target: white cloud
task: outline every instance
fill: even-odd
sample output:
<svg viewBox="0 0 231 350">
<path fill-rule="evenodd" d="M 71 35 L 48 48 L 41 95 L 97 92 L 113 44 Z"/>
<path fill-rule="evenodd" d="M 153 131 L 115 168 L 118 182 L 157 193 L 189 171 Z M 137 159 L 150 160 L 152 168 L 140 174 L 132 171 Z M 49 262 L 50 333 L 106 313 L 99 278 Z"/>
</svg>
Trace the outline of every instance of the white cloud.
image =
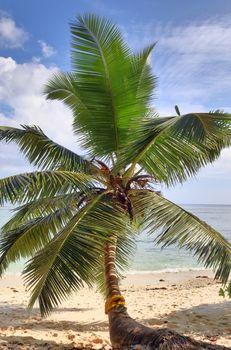
<svg viewBox="0 0 231 350">
<path fill-rule="evenodd" d="M 172 27 L 164 29 L 158 42 L 156 56 L 156 68 L 160 77 L 160 86 L 164 91 L 168 87 L 168 91 L 174 98 L 177 97 L 187 101 L 203 101 L 204 103 L 211 98 L 218 97 L 225 92 L 230 91 L 231 85 L 230 77 L 231 71 L 231 65 L 230 61 L 231 53 L 231 18 L 226 18 L 207 20 L 206 22 L 194 23 L 184 26 Z"/>
<path fill-rule="evenodd" d="M 41 61 L 41 57 L 35 56 L 32 57 L 32 62 L 35 63 L 40 63 Z"/>
<path fill-rule="evenodd" d="M 222 151 L 221 155 L 218 160 L 217 160 L 212 164 L 201 170 L 198 177 L 203 178 L 223 179 L 227 179 L 231 180 L 231 148 L 227 148 Z"/>
<path fill-rule="evenodd" d="M 46 42 L 42 40 L 38 40 L 38 42 L 41 48 L 43 56 L 46 58 L 48 58 L 56 54 L 56 50 L 51 46 L 46 43 Z"/>
<path fill-rule="evenodd" d="M 231 43 L 230 44 L 231 29 L 230 25 L 231 21 L 228 17 L 227 19 L 207 21 L 199 23 L 193 23 L 186 26 L 179 26 L 169 30 L 161 37 L 159 42 L 161 46 L 169 49 L 180 54 L 184 54 L 193 55 L 193 61 L 197 57 L 199 61 L 205 59 L 211 62 L 211 60 L 228 61 L 230 60 Z"/>
<path fill-rule="evenodd" d="M 5 48 L 3 47 L 10 48 L 19 48 L 23 47 L 24 43 L 25 43 L 29 36 L 27 32 L 22 28 L 16 25 L 15 21 L 11 18 L 5 14 L 0 14 L 0 47 Z"/>
<path fill-rule="evenodd" d="M 231 79 L 230 81 L 231 69 L 230 59 L 231 53 L 231 28 L 229 20 L 222 20 L 215 23 L 211 21 L 200 25 L 192 25 L 185 28 L 178 28 L 168 37 L 163 37 L 160 41 L 160 48 L 161 52 L 167 50 L 169 57 L 166 61 L 165 67 L 160 68 L 160 74 L 162 81 L 162 85 L 161 89 L 165 90 L 166 88 L 173 99 L 179 99 L 180 102 L 186 101 L 189 103 L 197 101 L 204 105 L 206 110 L 218 108 L 223 104 L 231 88 Z"/>
<path fill-rule="evenodd" d="M 72 116 L 71 112 L 63 103 L 56 101 L 46 101 L 42 93 L 43 86 L 48 81 L 52 74 L 58 70 L 56 66 L 49 68 L 42 64 L 34 62 L 19 64 L 11 58 L 6 58 L 0 57 L 0 108 L 2 103 L 8 105 L 13 112 L 10 118 L 3 113 L 5 112 L 0 113 L 0 125 L 10 125 L 18 127 L 20 124 L 39 125 L 47 135 L 55 141 L 63 145 L 72 149 L 78 153 L 80 150 L 77 145 L 77 141 L 72 132 Z M 6 146 L 0 142 L 0 169 L 6 176 L 8 172 L 13 173 L 18 172 L 26 167 L 16 148 L 11 145 Z"/>
<path fill-rule="evenodd" d="M 224 100 L 229 98 L 229 94 L 231 87 L 231 63 L 230 59 L 231 55 L 231 17 L 227 16 L 221 18 L 217 17 L 211 18 L 205 21 L 195 21 L 181 25 L 176 25 L 171 23 L 165 24 L 153 22 L 143 23 L 132 23 L 124 30 L 126 38 L 130 44 L 135 49 L 139 49 L 143 46 L 157 41 L 157 45 L 154 49 L 152 59 L 154 72 L 158 77 L 158 84 L 155 103 L 158 108 L 160 107 L 164 109 L 172 107 L 176 104 L 183 105 L 200 105 L 204 107 L 204 110 L 218 108 L 225 103 Z"/>
</svg>

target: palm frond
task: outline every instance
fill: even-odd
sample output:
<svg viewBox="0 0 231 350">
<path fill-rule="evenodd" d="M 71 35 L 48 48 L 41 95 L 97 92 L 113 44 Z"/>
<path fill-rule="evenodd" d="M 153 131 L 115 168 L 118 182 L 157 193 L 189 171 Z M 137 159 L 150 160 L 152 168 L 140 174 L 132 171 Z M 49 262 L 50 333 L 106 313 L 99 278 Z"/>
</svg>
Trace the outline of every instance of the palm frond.
<svg viewBox="0 0 231 350">
<path fill-rule="evenodd" d="M 162 230 L 156 240 L 157 244 L 161 244 L 165 247 L 173 244 L 190 251 L 197 257 L 198 261 L 208 268 L 212 268 L 215 272 L 215 278 L 221 279 L 223 283 L 227 282 L 231 269 L 231 244 L 219 233 L 207 224 L 189 212 L 154 192 L 146 190 L 131 190 L 130 195 L 132 199 L 134 210 L 137 220 L 141 220 L 144 228 L 151 234 L 155 234 L 157 230 Z"/>
<path fill-rule="evenodd" d="M 215 112 L 203 113 L 190 113 L 178 118 L 174 124 L 171 128 L 171 132 L 173 136 L 182 137 L 187 139 L 187 140 L 201 143 L 202 142 L 208 143 L 209 142 L 212 144 L 221 141 L 228 142 L 227 145 L 230 145 L 231 133 L 231 114 L 226 113 L 219 111 L 213 111 Z"/>
<path fill-rule="evenodd" d="M 25 156 L 29 161 L 32 164 L 42 169 L 46 169 L 53 170 L 61 168 L 71 171 L 82 171 L 86 173 L 91 173 L 95 171 L 93 163 L 92 164 L 81 156 L 78 155 L 66 148 L 54 142 L 44 134 L 42 130 L 37 126 L 33 126 L 23 125 L 21 129 L 10 127 L 0 126 L 0 141 L 3 140 L 7 142 L 7 143 L 14 142 L 18 145 L 20 150 Z"/>
<path fill-rule="evenodd" d="M 67 205 L 53 211 L 46 215 L 36 217 L 22 224 L 19 223 L 18 217 L 16 217 L 5 225 L 4 225 L 1 233 L 0 246 L 0 276 L 7 269 L 10 264 L 19 260 L 22 258 L 27 258 L 32 256 L 39 250 L 47 245 L 53 237 L 73 215 L 73 208 Z M 13 228 L 9 229 L 9 227 L 15 227 Z"/>
<path fill-rule="evenodd" d="M 40 197 L 41 198 L 53 197 L 57 194 L 69 193 L 75 191 L 89 191 L 97 180 L 93 176 L 75 172 L 67 171 L 43 171 L 39 172 L 33 172 L 16 175 L 0 179 L 0 204 L 2 205 L 7 202 L 14 204 L 18 202 L 21 203 L 34 200 Z"/>
<path fill-rule="evenodd" d="M 72 56 L 73 74 L 58 74 L 48 84 L 45 90 L 48 98 L 63 100 L 72 109 L 74 116 L 74 129 L 77 134 L 81 135 L 83 147 L 92 155 L 99 157 L 115 153 L 127 143 L 127 138 L 133 134 L 127 131 L 136 126 L 136 122 L 141 121 L 146 112 L 147 104 L 150 100 L 155 80 L 147 63 L 148 56 L 154 47 L 152 45 L 137 55 L 133 55 L 124 42 L 119 29 L 108 21 L 93 15 L 87 15 L 83 17 L 78 17 L 76 21 L 71 24 L 72 42 Z"/>
<path fill-rule="evenodd" d="M 137 54 L 135 54 L 132 63 L 133 74 L 137 76 L 137 95 L 136 95 L 138 99 L 142 99 L 144 101 L 148 104 L 151 100 L 153 96 L 153 90 L 155 89 L 156 85 L 156 78 L 151 72 L 151 67 L 148 61 L 151 59 L 151 55 L 153 50 L 156 44 L 152 44 L 143 49 L 142 51 Z"/>
<path fill-rule="evenodd" d="M 124 220 L 124 213 L 121 209 L 113 207 L 113 202 L 105 200 L 106 194 L 101 194 L 93 199 L 74 216 L 70 220 L 53 240 L 30 260 L 24 272 L 25 276 L 25 280 L 32 293 L 30 304 L 31 307 L 38 298 L 39 300 L 40 309 L 43 315 L 47 314 L 72 292 L 77 290 L 82 286 L 84 281 L 90 286 L 98 280 L 99 276 L 98 272 L 102 263 L 105 240 L 109 240 L 109 235 L 116 235 L 121 236 L 120 232 L 124 232 L 128 220 Z M 123 255 L 129 253 L 127 249 L 123 248 Z"/>
<path fill-rule="evenodd" d="M 22 205 L 11 210 L 15 213 L 3 226 L 1 229 L 2 232 L 6 232 L 14 229 L 21 225 L 41 216 L 48 215 L 54 212 L 58 209 L 67 207 L 71 210 L 75 210 L 78 206 L 78 202 L 82 197 L 84 195 L 83 192 L 76 192 L 72 193 L 56 195 L 55 197 L 40 198 Z"/>
<path fill-rule="evenodd" d="M 164 182 L 168 185 L 174 185 L 175 183 L 185 181 L 187 177 L 196 174 L 201 167 L 217 159 L 222 149 L 230 144 L 231 140 L 231 118 L 229 114 L 198 113 L 196 114 L 190 114 L 183 116 L 160 118 L 156 117 L 148 120 L 142 125 L 136 135 L 137 140 L 121 157 L 122 161 L 117 168 L 123 166 L 120 164 L 127 164 L 132 163 L 126 173 L 128 178 L 134 171 L 136 164 L 138 164 L 148 173 L 156 177 L 160 182 Z"/>
</svg>

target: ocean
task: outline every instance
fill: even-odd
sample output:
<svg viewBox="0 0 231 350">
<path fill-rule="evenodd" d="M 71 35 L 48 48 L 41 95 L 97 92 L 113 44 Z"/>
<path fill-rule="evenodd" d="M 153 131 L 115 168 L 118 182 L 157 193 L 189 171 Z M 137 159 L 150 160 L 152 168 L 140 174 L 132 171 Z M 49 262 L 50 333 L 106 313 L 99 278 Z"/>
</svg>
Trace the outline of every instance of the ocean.
<svg viewBox="0 0 231 350">
<path fill-rule="evenodd" d="M 203 266 L 198 264 L 196 258 L 187 251 L 181 250 L 175 247 L 169 247 L 162 250 L 159 246 L 155 246 L 153 242 L 155 235 L 149 236 L 143 232 L 138 236 L 136 238 L 136 251 L 130 262 L 129 273 L 138 273 L 163 272 L 172 272 L 194 270 L 203 268 Z M 194 214 L 224 235 L 229 242 L 231 242 L 231 205 L 203 205 L 182 205 L 182 207 Z M 11 214 L 9 208 L 0 208 L 0 227 L 8 220 Z M 20 273 L 23 267 L 23 263 L 22 261 L 11 266 L 8 271 L 11 273 Z"/>
</svg>

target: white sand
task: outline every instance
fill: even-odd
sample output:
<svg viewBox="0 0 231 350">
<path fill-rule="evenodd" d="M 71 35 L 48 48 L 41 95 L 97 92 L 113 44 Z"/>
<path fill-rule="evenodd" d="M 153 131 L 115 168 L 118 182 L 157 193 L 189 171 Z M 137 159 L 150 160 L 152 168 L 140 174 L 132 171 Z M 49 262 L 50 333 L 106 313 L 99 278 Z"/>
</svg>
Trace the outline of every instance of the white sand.
<svg viewBox="0 0 231 350">
<path fill-rule="evenodd" d="M 220 298 L 218 292 L 221 285 L 210 278 L 196 278 L 196 276 L 213 276 L 207 271 L 191 271 L 186 273 L 139 274 L 129 275 L 122 282 L 121 288 L 126 300 L 129 314 L 142 323 L 151 327 L 168 327 L 184 334 L 190 335 L 198 339 L 231 347 L 231 300 Z M 41 349 L 45 350 L 65 349 L 75 347 L 80 348 L 84 346 L 96 349 L 105 348 L 110 348 L 107 317 L 104 313 L 104 301 L 102 296 L 94 290 L 84 289 L 62 304 L 59 309 L 46 319 L 42 319 L 37 308 L 31 311 L 27 310 L 28 295 L 19 276 L 9 275 L 0 280 L 0 349 Z"/>
</svg>

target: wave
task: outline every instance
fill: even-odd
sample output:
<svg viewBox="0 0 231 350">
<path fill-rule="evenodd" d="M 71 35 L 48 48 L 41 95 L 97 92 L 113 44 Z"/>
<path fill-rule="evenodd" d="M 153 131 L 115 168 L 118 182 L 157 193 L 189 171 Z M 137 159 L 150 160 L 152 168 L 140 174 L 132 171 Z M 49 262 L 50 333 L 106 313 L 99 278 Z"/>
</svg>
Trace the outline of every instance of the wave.
<svg viewBox="0 0 231 350">
<path fill-rule="evenodd" d="M 155 274 L 170 273 L 185 272 L 192 271 L 196 271 L 209 270 L 211 269 L 206 269 L 202 267 L 198 267 L 192 268 L 193 267 L 189 267 L 187 268 L 169 268 L 158 270 L 128 270 L 127 273 L 128 275 L 143 274 Z"/>
</svg>

